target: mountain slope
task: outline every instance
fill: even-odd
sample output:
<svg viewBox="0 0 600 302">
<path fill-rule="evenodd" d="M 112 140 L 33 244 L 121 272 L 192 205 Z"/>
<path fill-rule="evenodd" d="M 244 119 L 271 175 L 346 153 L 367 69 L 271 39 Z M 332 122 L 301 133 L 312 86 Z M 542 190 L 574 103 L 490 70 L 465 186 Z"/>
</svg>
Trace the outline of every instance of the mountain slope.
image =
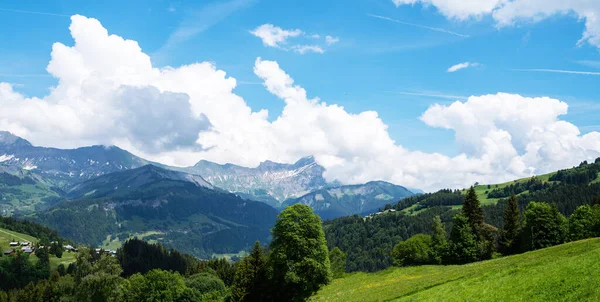
<svg viewBox="0 0 600 302">
<path fill-rule="evenodd" d="M 355 273 L 341 279 L 336 279 L 313 297 L 310 301 L 471 301 L 598 301 L 600 297 L 600 280 L 597 276 L 597 270 L 600 259 L 600 239 L 588 239 L 513 256 L 458 266 L 426 266 L 393 268 L 376 273 Z"/>
<path fill-rule="evenodd" d="M 36 213 L 32 219 L 57 230 L 61 236 L 92 245 L 97 245 L 118 239 L 122 241 L 135 236 L 148 240 L 154 240 L 179 250 L 199 257 L 208 258 L 214 253 L 235 253 L 250 246 L 257 240 L 268 243 L 271 229 L 275 221 L 277 211 L 271 207 L 260 202 L 244 200 L 233 194 L 172 177 L 181 175 L 158 167 L 145 166 L 137 169 L 109 174 L 87 183 L 71 193 L 82 198 L 62 203 L 44 212 Z M 123 186 L 115 188 L 112 181 L 129 180 L 130 187 Z M 98 184 L 99 189 L 90 193 L 88 184 Z"/>
<path fill-rule="evenodd" d="M 222 165 L 207 161 L 200 161 L 195 166 L 181 169 L 186 172 L 201 175 L 209 182 L 218 187 L 246 198 L 264 202 L 278 208 L 286 199 L 299 197 L 315 190 L 327 187 L 328 183 L 323 177 L 324 168 L 316 163 L 313 157 L 305 157 L 292 164 L 283 164 L 270 161 L 265 161 L 255 168 L 250 168 L 229 164 Z"/>
<path fill-rule="evenodd" d="M 317 190 L 296 199 L 285 201 L 284 206 L 300 203 L 308 205 L 316 211 L 323 219 L 334 218 L 346 215 L 361 214 L 367 212 L 374 212 L 388 204 L 396 203 L 400 199 L 414 195 L 413 193 L 404 187 L 381 181 L 374 181 L 361 185 L 351 185 Z"/>
<path fill-rule="evenodd" d="M 53 187 L 45 180 L 38 175 L 29 171 L 16 168 L 9 168 L 0 166 L 0 215 L 5 216 L 9 216 L 18 213 L 30 213 L 34 211 L 39 210 L 60 200 L 62 196 L 63 192 L 57 188 Z"/>
<path fill-rule="evenodd" d="M 168 170 L 157 167 L 153 165 L 147 165 L 140 168 L 123 171 L 119 173 L 112 173 L 103 175 L 72 186 L 67 189 L 67 196 L 72 199 L 84 198 L 97 198 L 105 196 L 112 193 L 120 188 L 132 190 L 148 184 L 162 180 L 169 180 L 190 182 L 200 187 L 204 187 L 210 189 L 216 189 L 213 185 L 205 181 L 202 177 L 181 172 Z"/>
</svg>

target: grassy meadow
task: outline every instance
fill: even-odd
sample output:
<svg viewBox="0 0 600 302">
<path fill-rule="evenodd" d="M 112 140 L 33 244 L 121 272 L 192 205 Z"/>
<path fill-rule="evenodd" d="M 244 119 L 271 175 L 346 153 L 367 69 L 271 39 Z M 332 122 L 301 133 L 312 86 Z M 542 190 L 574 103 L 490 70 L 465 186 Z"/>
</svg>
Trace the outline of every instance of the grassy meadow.
<svg viewBox="0 0 600 302">
<path fill-rule="evenodd" d="M 14 249 L 9 246 L 9 244 L 13 239 L 20 242 L 26 241 L 34 244 L 38 242 L 37 238 L 24 234 L 0 228 L 0 247 L 2 254 L 6 250 Z M 76 260 L 77 253 L 72 252 L 64 251 L 61 258 L 57 258 L 55 255 L 50 255 L 50 267 L 55 270 L 59 264 L 63 264 L 66 266 Z M 35 263 L 39 260 L 34 254 L 30 255 L 29 258 L 31 262 Z M 2 255 L 1 261 L 6 256 Z M 21 248 L 20 246 L 15 248 L 16 250 Z"/>
<path fill-rule="evenodd" d="M 574 242 L 518 255 L 463 265 L 406 267 L 389 269 L 375 273 L 354 273 L 335 280 L 311 298 L 311 301 L 483 301 L 600 301 L 600 239 L 596 238 Z"/>
</svg>

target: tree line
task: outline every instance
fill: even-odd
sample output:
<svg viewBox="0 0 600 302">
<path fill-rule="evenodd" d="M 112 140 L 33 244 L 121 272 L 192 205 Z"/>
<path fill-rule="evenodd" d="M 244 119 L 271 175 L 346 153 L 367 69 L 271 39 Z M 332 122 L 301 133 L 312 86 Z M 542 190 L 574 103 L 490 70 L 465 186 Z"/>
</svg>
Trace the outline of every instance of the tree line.
<svg viewBox="0 0 600 302">
<path fill-rule="evenodd" d="M 400 266 L 430 264 L 461 264 L 484 260 L 501 255 L 510 255 L 548 247 L 572 241 L 600 236 L 600 204 L 592 205 L 584 205 L 577 207 L 568 219 L 558 211 L 557 207 L 544 202 L 529 202 L 522 217 L 515 194 L 511 196 L 505 206 L 502 217 L 503 221 L 503 227 L 499 229 L 486 223 L 484 213 L 473 187 L 467 193 L 461 212 L 454 216 L 450 234 L 446 234 L 444 226 L 438 215 L 432 221 L 433 235 L 425 234 L 417 234 L 404 241 L 399 242 L 393 249 L 391 254 L 395 264 Z"/>
</svg>

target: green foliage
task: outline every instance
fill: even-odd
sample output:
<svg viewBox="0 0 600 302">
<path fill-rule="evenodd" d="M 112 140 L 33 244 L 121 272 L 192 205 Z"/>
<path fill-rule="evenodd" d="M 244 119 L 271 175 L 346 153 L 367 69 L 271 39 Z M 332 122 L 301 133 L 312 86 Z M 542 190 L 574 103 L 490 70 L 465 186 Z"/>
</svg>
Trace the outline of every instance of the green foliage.
<svg viewBox="0 0 600 302">
<path fill-rule="evenodd" d="M 267 284 L 268 280 L 267 273 L 267 260 L 262 248 L 260 247 L 260 243 L 257 241 L 249 255 L 240 261 L 237 267 L 232 288 L 232 301 L 261 301 L 268 291 Z"/>
<path fill-rule="evenodd" d="M 499 241 L 500 251 L 505 254 L 513 254 L 517 252 L 520 245 L 519 239 L 521 234 L 520 223 L 521 218 L 517 200 L 516 196 L 512 194 L 504 211 L 503 219 L 504 217 L 504 225 L 502 229 L 501 234 Z"/>
<path fill-rule="evenodd" d="M 600 206 L 596 205 L 597 206 L 592 207 L 588 205 L 578 207 L 569 217 L 568 230 L 568 239 L 574 241 L 594 237 L 600 235 L 597 231 L 600 223 Z"/>
<path fill-rule="evenodd" d="M 270 245 L 269 263 L 272 270 L 273 283 L 278 285 L 273 289 L 276 300 L 283 301 L 304 301 L 324 285 L 331 281 L 331 276 L 329 256 L 324 234 L 319 216 L 313 213 L 312 209 L 305 205 L 297 204 L 287 208 L 280 213 L 272 231 L 273 239 Z"/>
<path fill-rule="evenodd" d="M 560 181 L 567 184 L 586 184 L 597 179 L 600 172 L 600 163 L 597 158 L 595 163 L 588 164 L 587 161 L 582 162 L 578 167 L 564 170 L 560 170 L 549 179 L 552 181 Z"/>
<path fill-rule="evenodd" d="M 178 272 L 183 275 L 197 273 L 203 270 L 203 264 L 198 260 L 190 255 L 182 254 L 175 250 L 168 250 L 160 244 L 152 244 L 145 241 L 134 238 L 125 242 L 121 248 L 117 250 L 117 258 L 123 270 L 123 275 L 126 277 L 138 273 L 144 274 L 155 269 L 160 269 Z"/>
<path fill-rule="evenodd" d="M 441 220 L 440 216 L 435 216 L 433 219 L 433 232 L 432 241 L 433 259 L 436 264 L 441 264 L 443 260 L 446 256 L 448 252 L 449 245 L 448 244 L 447 237 L 444 224 Z"/>
<path fill-rule="evenodd" d="M 523 238 L 523 242 L 528 250 L 544 248 L 563 243 L 565 241 L 568 227 L 566 218 L 554 207 L 546 203 L 540 202 L 530 202 L 525 212 L 525 220 L 523 230 L 524 234 Z"/>
<path fill-rule="evenodd" d="M 76 264 L 75 279 L 76 287 L 75 296 L 78 301 L 89 301 L 93 302 L 108 301 L 120 301 L 122 293 L 120 287 L 124 279 L 119 275 L 123 272 L 116 259 L 103 253 L 96 255 L 95 250 L 81 250 L 78 255 Z"/>
<path fill-rule="evenodd" d="M 132 276 L 122 283 L 122 289 L 125 301 L 163 301 L 168 302 L 179 301 L 186 291 L 186 286 L 184 278 L 177 272 L 173 273 L 157 269 L 149 271 L 147 274 L 143 275 L 138 273 Z"/>
<path fill-rule="evenodd" d="M 62 243 L 59 239 L 59 241 L 53 241 L 50 245 L 50 251 L 49 249 L 50 254 L 54 254 L 57 258 L 62 258 L 63 252 L 64 252 L 64 248 Z"/>
<path fill-rule="evenodd" d="M 484 221 L 484 214 L 482 209 L 474 187 L 471 187 L 468 191 L 463 204 L 462 210 L 462 214 L 467 218 L 469 225 L 472 229 L 475 234 L 480 234 L 480 229 Z"/>
<path fill-rule="evenodd" d="M 432 245 L 432 239 L 430 235 L 422 234 L 418 234 L 405 241 L 402 241 L 397 244 L 392 251 L 392 256 L 396 265 L 401 266 L 420 265 L 433 263 L 435 255 Z"/>
<path fill-rule="evenodd" d="M 49 274 L 49 266 L 47 262 L 39 262 L 35 266 L 29 259 L 29 255 L 26 254 L 19 250 L 15 254 L 5 257 L 0 260 L 0 290 L 8 290 L 23 287 L 29 283 L 48 278 Z"/>
<path fill-rule="evenodd" d="M 471 227 L 467 217 L 461 214 L 457 214 L 453 219 L 453 225 L 450 234 L 450 245 L 447 257 L 447 262 L 459 264 L 473 262 L 478 260 L 479 252 L 479 246 L 476 235 Z"/>
<path fill-rule="evenodd" d="M 432 230 L 431 222 L 435 216 L 441 216 L 441 220 L 445 222 L 451 222 L 453 216 L 456 211 L 446 207 L 433 207 L 415 215 L 406 215 L 399 212 L 380 215 L 367 219 L 357 216 L 344 217 L 324 222 L 324 229 L 329 249 L 340 248 L 347 256 L 346 272 L 361 271 L 377 271 L 393 265 L 391 254 L 393 247 L 399 242 L 407 239 L 416 234 L 422 233 L 431 234 Z"/>
<path fill-rule="evenodd" d="M 197 291 L 202 295 L 212 295 L 216 294 L 218 296 L 223 297 L 227 295 L 227 288 L 224 282 L 214 274 L 206 273 L 202 273 L 194 275 L 187 278 L 185 281 L 186 286 Z"/>
<path fill-rule="evenodd" d="M 487 198 L 503 198 L 508 197 L 512 195 L 517 195 L 522 193 L 526 191 L 532 192 L 544 189 L 549 187 L 551 185 L 547 182 L 545 182 L 535 177 L 533 177 L 527 181 L 521 181 L 510 184 L 503 187 L 494 189 L 487 193 Z"/>
<path fill-rule="evenodd" d="M 331 249 L 329 256 L 331 265 L 331 269 L 333 278 L 338 278 L 343 277 L 345 273 L 346 263 L 346 254 L 337 247 L 335 247 L 332 251 Z"/>
</svg>

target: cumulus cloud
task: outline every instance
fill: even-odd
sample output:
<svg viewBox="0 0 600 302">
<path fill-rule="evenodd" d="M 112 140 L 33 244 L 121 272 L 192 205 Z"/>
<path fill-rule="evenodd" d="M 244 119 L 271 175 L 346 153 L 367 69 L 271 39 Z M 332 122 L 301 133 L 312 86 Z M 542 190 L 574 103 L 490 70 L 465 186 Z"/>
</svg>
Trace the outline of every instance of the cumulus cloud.
<svg viewBox="0 0 600 302">
<path fill-rule="evenodd" d="M 155 68 L 136 42 L 109 34 L 97 20 L 74 15 L 70 29 L 76 44 L 72 46 L 54 43 L 48 72 L 59 80 L 57 84 L 45 98 L 26 98 L 9 84 L 0 82 L 0 128 L 24 137 L 39 145 L 65 147 L 73 147 L 92 144 L 115 144 L 151 160 L 178 165 L 191 165 L 201 159 L 224 163 L 229 162 L 246 166 L 255 166 L 267 159 L 282 162 L 293 162 L 303 156 L 313 155 L 327 169 L 325 177 L 347 183 L 359 183 L 377 179 L 429 190 L 445 187 L 460 188 L 478 181 L 491 183 L 548 172 L 600 156 L 600 133 L 592 132 L 582 135 L 576 126 L 559 118 L 569 110 L 566 103 L 550 98 L 531 98 L 502 93 L 482 96 L 473 96 L 446 106 L 433 104 L 420 118 L 426 125 L 453 130 L 462 152 L 455 157 L 406 149 L 391 139 L 387 126 L 374 110 L 351 114 L 339 105 L 326 103 L 312 96 L 275 62 L 258 58 L 254 63 L 254 72 L 269 92 L 282 100 L 283 112 L 270 122 L 266 110 L 253 111 L 242 98 L 233 92 L 238 82 L 210 63 L 198 63 L 177 67 Z"/>
<path fill-rule="evenodd" d="M 260 38 L 265 46 L 276 47 L 280 47 L 285 44 L 287 39 L 291 37 L 296 37 L 301 35 L 304 33 L 298 29 L 289 30 L 285 30 L 279 27 L 275 26 L 271 24 L 264 24 L 251 31 L 253 35 Z"/>
<path fill-rule="evenodd" d="M 310 53 L 308 52 L 323 54 L 325 51 L 323 46 L 313 44 L 308 45 L 297 44 L 287 48 L 288 39 L 296 37 L 302 37 L 310 39 L 319 39 L 322 37 L 318 34 L 307 34 L 303 31 L 298 29 L 286 30 L 271 24 L 264 24 L 249 32 L 253 35 L 260 38 L 265 46 L 278 48 L 286 50 L 291 49 L 297 53 L 301 54 Z M 328 46 L 338 42 L 340 38 L 335 38 L 329 35 L 325 37 L 325 45 Z"/>
<path fill-rule="evenodd" d="M 475 67 L 480 65 L 478 63 L 464 62 L 463 63 L 459 63 L 452 66 L 447 69 L 447 72 L 451 73 L 463 69 L 470 67 Z"/>
<path fill-rule="evenodd" d="M 479 18 L 485 15 L 491 15 L 496 22 L 498 27 L 511 26 L 520 21 L 533 22 L 537 22 L 557 14 L 567 14 L 572 13 L 577 16 L 579 20 L 585 20 L 585 30 L 581 38 L 577 42 L 578 47 L 586 42 L 600 49 L 600 1 L 580 0 L 572 0 L 568 1 L 560 0 L 480 0 L 475 1 L 453 0 L 392 0 L 396 6 L 407 5 L 412 5 L 419 3 L 425 6 L 431 5 L 436 7 L 441 14 L 451 19 L 464 20 L 474 17 Z"/>
</svg>

